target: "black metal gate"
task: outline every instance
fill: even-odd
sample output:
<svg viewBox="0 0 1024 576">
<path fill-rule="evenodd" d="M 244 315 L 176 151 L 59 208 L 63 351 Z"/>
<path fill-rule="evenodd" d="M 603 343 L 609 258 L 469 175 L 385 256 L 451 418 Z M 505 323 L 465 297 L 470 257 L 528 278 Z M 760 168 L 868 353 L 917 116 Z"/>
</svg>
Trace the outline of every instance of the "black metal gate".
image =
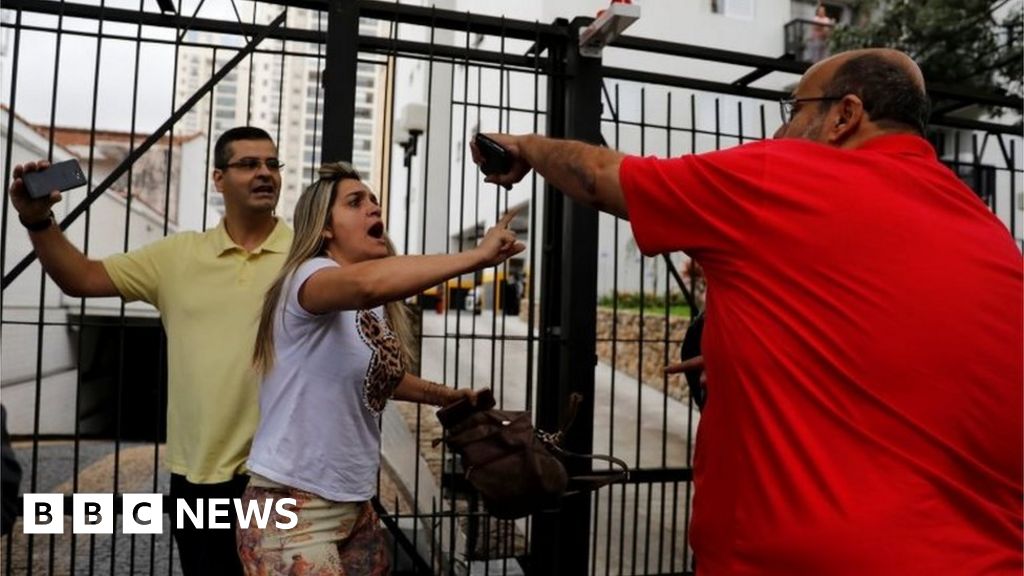
<svg viewBox="0 0 1024 576">
<path fill-rule="evenodd" d="M 321 160 L 351 159 L 368 173 L 383 201 L 391 235 L 404 253 L 450 252 L 473 246 L 484 229 L 509 208 L 522 209 L 512 226 L 529 247 L 522 258 L 477 275 L 458 278 L 422 295 L 416 303 L 420 328 L 419 371 L 456 387 L 491 387 L 506 408 L 534 410 L 539 428 L 555 429 L 571 391 L 588 398 L 566 443 L 572 451 L 611 453 L 635 467 L 629 479 L 516 523 L 490 518 L 462 481 L 457 461 L 430 442 L 440 433 L 430 409 L 404 406 L 385 415 L 380 501 L 393 540 L 396 573 L 493 574 L 683 574 L 692 566 L 687 540 L 693 438 L 698 418 L 681 382 L 658 371 L 673 358 L 692 312 L 672 279 L 678 273 L 700 294 L 701 272 L 681 253 L 663 260 L 640 257 L 626 223 L 568 202 L 533 176 L 508 194 L 484 183 L 468 157 L 468 139 L 478 131 L 534 132 L 601 143 L 635 154 L 677 155 L 719 149 L 766 137 L 779 125 L 774 101 L 785 93 L 750 85 L 770 73 L 798 78 L 806 63 L 629 37 L 620 38 L 609 51 L 674 62 L 707 61 L 743 68 L 742 77 L 726 82 L 608 66 L 578 53 L 578 34 L 589 18 L 543 24 L 374 1 L 301 0 L 251 4 L 222 14 L 159 12 L 140 0 L 137 10 L 43 0 L 8 0 L 1 9 L 4 87 L 2 172 L 6 192 L 11 165 L 36 158 L 79 158 L 89 173 L 88 193 L 69 193 L 58 218 L 75 244 L 96 257 L 133 248 L 172 232 L 216 225 L 218 202 L 206 179 L 212 142 L 228 126 L 250 123 L 274 134 L 287 165 L 281 208 L 285 215 Z M 166 387 L 162 330 L 153 310 L 112 301 L 66 298 L 41 272 L 6 200 L 0 224 L 3 291 L 0 295 L 4 374 L 0 386 L 25 474 L 23 493 L 167 492 L 168 476 L 161 463 Z M 957 109 L 976 104 L 1021 110 L 1020 100 L 988 98 L 938 86 L 931 97 L 942 102 L 932 137 L 941 156 L 969 183 L 1021 242 L 1020 128 L 951 116 Z M 160 535 L 24 535 L 17 526 L 1 547 L 4 574 L 174 574 L 177 569 L 169 529 Z"/>
</svg>

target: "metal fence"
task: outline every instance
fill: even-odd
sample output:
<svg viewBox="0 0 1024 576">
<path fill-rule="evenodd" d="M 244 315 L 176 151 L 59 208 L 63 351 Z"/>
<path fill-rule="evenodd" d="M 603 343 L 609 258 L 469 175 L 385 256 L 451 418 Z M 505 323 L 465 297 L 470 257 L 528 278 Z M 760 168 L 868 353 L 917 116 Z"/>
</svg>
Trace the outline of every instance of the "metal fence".
<svg viewBox="0 0 1024 576">
<path fill-rule="evenodd" d="M 640 257 L 627 224 L 565 201 L 534 176 L 508 194 L 484 183 L 469 159 L 467 141 L 478 131 L 536 132 L 603 143 L 630 153 L 676 155 L 714 150 L 768 137 L 780 123 L 775 102 L 784 92 L 751 85 L 771 73 L 795 79 L 807 64 L 637 38 L 619 38 L 606 61 L 630 55 L 670 65 L 622 68 L 579 56 L 575 38 L 588 19 L 542 24 L 379 2 L 290 2 L 243 4 L 224 14 L 154 12 L 148 4 L 120 8 L 41 0 L 9 0 L 1 10 L 6 90 L 2 171 L 33 158 L 80 158 L 89 175 L 88 191 L 67 193 L 59 219 L 72 241 L 94 258 L 137 247 L 171 232 L 215 226 L 219 204 L 206 179 L 213 139 L 231 125 L 252 123 L 274 134 L 286 166 L 281 207 L 285 216 L 321 160 L 350 158 L 367 172 L 382 199 L 391 237 L 404 253 L 454 252 L 474 245 L 484 229 L 510 208 L 521 208 L 512 226 L 529 247 L 519 259 L 483 273 L 456 279 L 418 298 L 420 374 L 457 387 L 492 387 L 503 408 L 533 410 L 538 427 L 555 429 L 571 391 L 588 398 L 566 442 L 573 452 L 613 454 L 635 467 L 628 481 L 564 499 L 562 507 L 514 523 L 494 520 L 462 481 L 458 461 L 431 443 L 440 433 L 431 409 L 394 405 L 384 414 L 380 499 L 398 573 L 491 574 L 682 574 L 691 568 L 688 532 L 693 438 L 699 418 L 681 381 L 659 372 L 675 355 L 694 305 L 679 296 L 675 274 L 700 293 L 700 273 L 682 253 L 659 259 Z M 166 385 L 162 330 L 153 310 L 112 300 L 68 298 L 44 277 L 6 203 L 0 224 L 3 291 L 0 295 L 4 374 L 0 384 L 25 474 L 23 492 L 166 492 L 169 481 L 161 460 Z M 1020 111 L 1020 102 L 938 87 L 933 141 L 941 157 L 970 184 L 1021 241 L 1019 129 L 955 115 L 975 104 Z M 30 536 L 16 529 L 2 544 L 4 574 L 176 574 L 170 530 L 161 535 Z M 724 81 L 643 70 L 684 69 L 679 62 L 708 62 L 741 70 L 736 80 Z M 423 103 L 424 126 L 410 121 L 417 103 Z M 591 472 L 589 464 L 570 462 L 571 470 Z"/>
</svg>

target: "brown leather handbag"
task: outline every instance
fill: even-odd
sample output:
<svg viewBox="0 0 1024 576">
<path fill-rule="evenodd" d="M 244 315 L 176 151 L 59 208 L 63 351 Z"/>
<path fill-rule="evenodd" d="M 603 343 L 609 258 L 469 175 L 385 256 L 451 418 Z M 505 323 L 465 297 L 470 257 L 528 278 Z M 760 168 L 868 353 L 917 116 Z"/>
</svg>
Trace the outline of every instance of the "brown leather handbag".
<svg viewBox="0 0 1024 576">
<path fill-rule="evenodd" d="M 570 486 L 579 491 L 592 490 L 625 477 L 628 473 L 628 466 L 618 458 L 600 455 L 578 455 L 565 451 L 559 445 L 582 397 L 575 393 L 570 400 L 570 416 L 562 430 L 552 434 L 534 430 L 530 411 L 509 411 L 495 409 L 493 397 L 488 390 L 479 392 L 476 407 L 462 399 L 438 411 L 437 416 L 446 431 L 445 444 L 462 457 L 466 478 L 479 493 L 488 512 L 499 519 L 520 518 L 546 508 L 557 507 L 559 498 L 565 495 Z M 620 473 L 569 477 L 562 458 L 580 458 L 605 460 L 619 466 Z"/>
</svg>

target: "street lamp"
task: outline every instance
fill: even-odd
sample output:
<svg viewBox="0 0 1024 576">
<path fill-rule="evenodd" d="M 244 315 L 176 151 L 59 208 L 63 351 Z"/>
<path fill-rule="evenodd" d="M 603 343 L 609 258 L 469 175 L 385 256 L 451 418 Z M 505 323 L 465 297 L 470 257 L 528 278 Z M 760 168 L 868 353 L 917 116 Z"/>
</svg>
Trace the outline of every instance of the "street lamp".
<svg viewBox="0 0 1024 576">
<path fill-rule="evenodd" d="M 412 159 L 417 153 L 418 138 L 425 132 L 427 117 L 427 106 L 421 103 L 408 103 L 404 107 L 394 134 L 394 142 L 403 148 L 403 165 L 406 169 L 407 175 L 407 180 L 405 204 L 404 253 L 409 254 L 410 219 L 412 188 Z"/>
</svg>

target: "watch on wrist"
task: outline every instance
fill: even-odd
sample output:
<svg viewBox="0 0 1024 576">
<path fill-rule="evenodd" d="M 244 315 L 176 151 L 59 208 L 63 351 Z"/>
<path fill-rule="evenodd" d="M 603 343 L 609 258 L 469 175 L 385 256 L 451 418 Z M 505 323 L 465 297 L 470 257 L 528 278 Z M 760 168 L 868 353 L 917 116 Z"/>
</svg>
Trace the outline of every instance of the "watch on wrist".
<svg viewBox="0 0 1024 576">
<path fill-rule="evenodd" d="M 19 220 L 26 229 L 31 232 L 38 232 L 46 230 L 55 224 L 55 218 L 53 213 L 51 210 L 45 219 L 34 222 L 26 222 L 19 214 Z"/>
</svg>

